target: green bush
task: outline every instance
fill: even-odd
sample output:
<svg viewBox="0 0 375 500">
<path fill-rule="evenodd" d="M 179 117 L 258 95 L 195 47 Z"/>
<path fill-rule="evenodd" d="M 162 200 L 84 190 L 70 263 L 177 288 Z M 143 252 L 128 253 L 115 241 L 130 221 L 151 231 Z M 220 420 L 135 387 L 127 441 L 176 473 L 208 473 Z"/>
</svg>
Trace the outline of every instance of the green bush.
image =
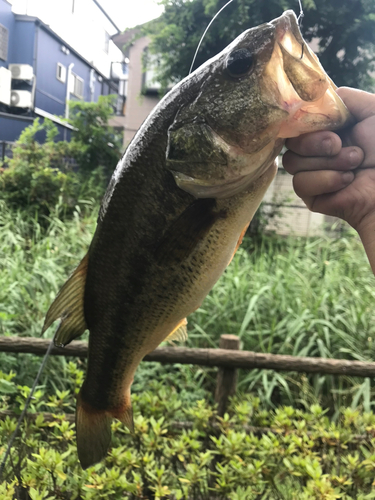
<svg viewBox="0 0 375 500">
<path fill-rule="evenodd" d="M 77 460 L 74 425 L 63 413 L 71 413 L 74 402 L 74 395 L 82 381 L 82 373 L 75 363 L 70 362 L 68 383 L 72 391 L 57 391 L 48 397 L 41 387 L 35 394 L 30 412 L 51 412 L 56 416 L 47 420 L 43 413 L 32 419 L 27 419 L 14 445 L 4 473 L 1 498 L 62 499 L 132 499 L 209 500 L 213 499 L 248 500 L 369 499 L 374 498 L 375 456 L 375 414 L 342 408 L 337 423 L 332 423 L 318 404 L 304 411 L 284 406 L 270 413 L 263 409 L 258 398 L 243 396 L 234 399 L 228 413 L 222 419 L 216 416 L 215 409 L 203 400 L 187 405 L 182 403 L 177 387 L 166 387 L 154 381 L 147 391 L 133 395 L 135 430 L 132 435 L 117 421 L 112 424 L 113 438 L 107 459 L 83 472 Z M 13 375 L 0 372 L 0 391 L 2 395 L 2 410 L 21 411 L 30 388 L 13 384 Z M 9 416 L 0 422 L 0 443 L 4 450 L 17 421 Z"/>
<path fill-rule="evenodd" d="M 64 205 L 68 208 L 71 198 L 75 200 L 79 185 L 77 180 L 69 169 L 69 165 L 66 161 L 69 151 L 69 143 L 62 142 L 56 143 L 55 139 L 58 131 L 55 125 L 49 120 L 45 120 L 43 124 L 39 124 L 39 119 L 35 119 L 33 123 L 23 131 L 13 150 L 13 157 L 9 162 L 9 168 L 4 169 L 0 177 L 0 196 L 10 207 L 30 210 L 41 215 L 48 215 L 51 207 L 55 206 L 61 198 Z M 37 143 L 36 134 L 45 132 L 46 140 L 44 144 Z"/>
<path fill-rule="evenodd" d="M 39 217 L 49 216 L 55 209 L 56 204 L 60 207 L 59 214 L 62 218 L 71 216 L 76 205 L 82 200 L 95 199 L 98 204 L 102 197 L 109 178 L 121 155 L 120 137 L 106 124 L 113 113 L 113 96 L 102 96 L 97 103 L 70 102 L 72 116 L 70 123 L 74 126 L 71 142 L 61 141 L 56 142 L 58 128 L 49 120 L 40 123 L 38 118 L 22 132 L 13 149 L 13 158 L 7 162 L 9 167 L 0 169 L 0 199 L 4 199 L 9 207 L 31 212 Z M 45 134 L 45 142 L 38 143 L 37 134 Z"/>
</svg>

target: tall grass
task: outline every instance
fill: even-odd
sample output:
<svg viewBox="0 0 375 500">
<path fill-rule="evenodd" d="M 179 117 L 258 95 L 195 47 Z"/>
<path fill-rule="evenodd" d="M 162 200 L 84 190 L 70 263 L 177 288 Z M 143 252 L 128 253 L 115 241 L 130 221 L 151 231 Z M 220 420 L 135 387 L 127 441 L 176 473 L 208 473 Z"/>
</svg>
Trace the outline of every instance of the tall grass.
<svg viewBox="0 0 375 500">
<path fill-rule="evenodd" d="M 373 305 L 375 297 L 375 281 L 361 244 L 354 234 L 349 232 L 346 236 L 339 239 L 325 238 L 291 238 L 265 237 L 256 248 L 249 239 L 245 241 L 231 264 L 198 311 L 190 319 L 190 344 L 200 346 L 216 346 L 222 332 L 240 335 L 244 349 L 270 353 L 362 360 L 375 360 L 375 314 Z M 308 377 L 295 374 L 285 375 L 271 371 L 254 370 L 241 375 L 240 386 L 243 390 L 257 390 L 262 399 L 275 404 L 286 397 L 291 403 L 299 399 L 307 404 L 320 401 L 324 395 L 324 404 L 336 409 L 342 404 L 364 404 L 369 411 L 371 383 L 367 380 L 319 375 Z"/>
<path fill-rule="evenodd" d="M 366 360 L 375 360 L 375 315 L 374 311 L 375 281 L 360 243 L 352 233 L 337 240 L 329 238 L 290 238 L 266 237 L 256 244 L 247 238 L 231 264 L 202 305 L 189 319 L 189 346 L 204 347 L 217 347 L 220 335 L 226 333 L 239 334 L 244 349 L 270 353 Z M 88 216 L 83 215 L 78 207 L 72 220 L 61 222 L 58 207 L 51 217 L 41 225 L 34 216 L 12 211 L 0 205 L 0 333 L 7 335 L 39 336 L 45 313 L 59 288 L 87 250 L 95 227 L 97 207 L 86 205 L 85 213 L 93 212 Z M 372 406 L 373 383 L 369 380 L 323 375 L 307 376 L 254 370 L 241 373 L 239 385 L 240 390 L 256 392 L 270 406 L 283 402 L 306 405 L 319 402 L 335 411 L 343 404 L 363 405 L 367 412 Z M 29 355 L 17 356 L 0 354 L 1 370 L 13 368 L 18 374 L 18 380 L 28 384 L 40 360 Z M 213 387 L 213 371 L 181 367 L 181 384 Z M 63 387 L 67 360 L 55 358 L 49 362 L 48 381 L 59 388 Z M 139 370 L 135 385 L 139 389 L 150 380 L 146 365 Z M 169 372 L 177 373 L 172 367 L 153 367 L 151 377 L 164 376 Z"/>
<path fill-rule="evenodd" d="M 86 252 L 94 231 L 97 211 L 96 205 L 86 201 L 85 212 L 93 214 L 89 216 L 83 216 L 78 206 L 72 219 L 64 222 L 59 218 L 61 207 L 57 206 L 50 217 L 40 221 L 32 214 L 9 210 L 4 203 L 0 201 L 0 334 L 39 337 L 46 312 L 60 287 Z M 36 373 L 41 358 L 29 355 L 11 355 L 0 352 L 0 367 L 2 371 L 15 370 L 18 383 L 30 384 Z M 47 378 L 60 389 L 64 387 L 64 371 L 67 360 L 51 358 L 46 373 Z M 51 337 L 53 333 L 52 327 L 45 335 Z"/>
</svg>

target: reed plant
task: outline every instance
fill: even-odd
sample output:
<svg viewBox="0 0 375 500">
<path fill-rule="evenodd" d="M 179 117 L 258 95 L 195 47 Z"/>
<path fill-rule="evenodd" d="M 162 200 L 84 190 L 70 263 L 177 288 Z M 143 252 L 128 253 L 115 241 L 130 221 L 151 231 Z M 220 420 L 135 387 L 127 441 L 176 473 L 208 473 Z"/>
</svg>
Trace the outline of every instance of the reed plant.
<svg viewBox="0 0 375 500">
<path fill-rule="evenodd" d="M 375 360 L 375 319 L 374 314 L 375 282 L 361 245 L 353 233 L 348 233 L 336 240 L 328 237 L 306 238 L 267 236 L 257 241 L 247 238 L 220 280 L 198 310 L 188 320 L 189 339 L 187 345 L 191 347 L 217 347 L 221 334 L 228 333 L 240 335 L 243 349 L 269 353 L 360 360 Z M 3 202 L 0 208 L 0 335 L 39 336 L 45 313 L 60 287 L 87 250 L 95 227 L 97 208 L 96 203 L 86 202 L 75 208 L 73 218 L 62 222 L 59 205 L 42 224 L 34 214 L 10 209 Z M 239 386 L 240 391 L 256 393 L 269 407 L 284 403 L 308 407 L 319 402 L 334 415 L 342 405 L 362 405 L 366 412 L 372 410 L 374 385 L 372 380 L 322 375 L 305 376 L 301 374 L 254 370 L 240 373 Z M 184 367 L 167 367 L 145 364 L 138 371 L 135 386 L 140 392 L 154 377 L 167 378 L 171 372 L 187 387 L 202 387 L 212 392 L 215 373 L 212 369 Z M 41 359 L 28 355 L 0 354 L 2 370 L 15 370 L 18 382 L 30 383 Z M 44 379 L 62 391 L 67 360 L 54 358 Z M 45 335 L 53 336 L 52 328 Z"/>
<path fill-rule="evenodd" d="M 282 238 L 276 236 L 265 237 L 254 246 L 250 239 L 245 240 L 233 261 L 198 311 L 190 319 L 190 345 L 205 347 L 217 347 L 220 334 L 227 333 L 240 335 L 243 349 L 268 353 L 368 361 L 375 360 L 375 317 L 373 305 L 375 294 L 375 281 L 360 241 L 349 229 L 345 235 L 336 239 L 331 237 L 303 238 L 292 237 Z M 241 374 L 240 388 L 247 391 L 256 391 L 260 397 L 271 405 L 287 401 L 307 405 L 319 402 L 335 411 L 343 404 L 363 404 L 368 412 L 371 406 L 372 381 L 318 374 L 308 377 L 292 373 L 286 374 L 263 370 L 255 370 Z"/>
</svg>

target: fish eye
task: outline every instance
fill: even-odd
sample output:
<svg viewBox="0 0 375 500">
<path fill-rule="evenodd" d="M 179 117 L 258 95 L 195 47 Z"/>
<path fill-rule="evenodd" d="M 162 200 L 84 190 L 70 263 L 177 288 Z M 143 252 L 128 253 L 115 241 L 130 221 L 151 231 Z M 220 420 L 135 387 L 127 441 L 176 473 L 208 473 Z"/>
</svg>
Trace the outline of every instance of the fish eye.
<svg viewBox="0 0 375 500">
<path fill-rule="evenodd" d="M 230 53 L 227 59 L 226 64 L 226 68 L 230 76 L 235 77 L 240 77 L 246 74 L 252 68 L 254 59 L 252 55 L 248 49 L 244 48 L 240 48 Z"/>
</svg>

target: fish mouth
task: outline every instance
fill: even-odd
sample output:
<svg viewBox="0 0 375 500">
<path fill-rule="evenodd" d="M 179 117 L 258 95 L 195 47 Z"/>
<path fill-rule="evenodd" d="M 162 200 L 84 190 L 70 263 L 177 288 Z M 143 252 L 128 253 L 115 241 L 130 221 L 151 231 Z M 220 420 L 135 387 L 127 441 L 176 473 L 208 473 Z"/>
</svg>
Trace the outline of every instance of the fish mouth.
<svg viewBox="0 0 375 500">
<path fill-rule="evenodd" d="M 303 39 L 299 29 L 297 19 L 293 11 L 289 10 L 280 17 L 271 22 L 275 28 L 275 44 L 271 58 L 265 70 L 264 78 L 269 88 L 273 88 L 274 103 L 280 108 L 287 111 L 288 115 L 281 125 L 278 137 L 283 138 L 294 137 L 309 132 L 326 129 L 335 130 L 348 124 L 351 119 L 351 115 L 335 91 L 337 87 L 324 71 L 317 57 Z"/>
</svg>

